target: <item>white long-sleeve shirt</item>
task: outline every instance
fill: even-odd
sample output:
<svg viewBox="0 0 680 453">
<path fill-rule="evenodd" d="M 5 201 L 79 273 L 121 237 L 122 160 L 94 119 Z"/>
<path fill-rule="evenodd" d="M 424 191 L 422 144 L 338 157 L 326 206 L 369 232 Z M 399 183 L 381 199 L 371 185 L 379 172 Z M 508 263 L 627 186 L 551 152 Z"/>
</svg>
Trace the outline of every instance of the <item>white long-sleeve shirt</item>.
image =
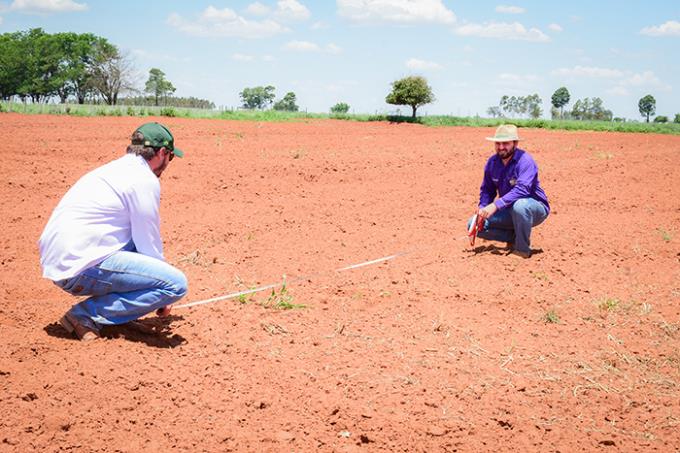
<svg viewBox="0 0 680 453">
<path fill-rule="evenodd" d="M 39 240 L 43 276 L 54 281 L 70 278 L 95 265 L 122 248 L 132 239 L 138 252 L 159 259 L 163 259 L 159 212 L 160 198 L 160 183 L 144 158 L 133 154 L 127 154 L 84 175 L 66 193 L 53 212 Z"/>
</svg>

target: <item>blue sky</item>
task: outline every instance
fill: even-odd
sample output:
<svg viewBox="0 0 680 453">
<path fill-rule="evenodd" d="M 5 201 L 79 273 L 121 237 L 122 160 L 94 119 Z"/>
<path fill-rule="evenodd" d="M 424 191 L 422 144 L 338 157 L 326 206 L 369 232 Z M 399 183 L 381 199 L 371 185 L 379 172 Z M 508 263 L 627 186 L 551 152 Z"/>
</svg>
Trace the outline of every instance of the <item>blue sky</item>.
<svg viewBox="0 0 680 453">
<path fill-rule="evenodd" d="M 680 112 L 680 1 L 580 1 L 560 2 L 536 1 L 361 0 L 312 1 L 308 0 L 209 1 L 161 0 L 142 1 L 62 0 L 0 0 L 0 33 L 40 27 L 51 33 L 64 31 L 89 32 L 104 37 L 128 53 L 138 74 L 137 85 L 142 88 L 151 68 L 161 68 L 177 89 L 176 95 L 209 99 L 219 106 L 239 107 L 239 93 L 244 87 L 275 85 L 277 100 L 290 90 L 296 93 L 299 107 L 314 112 L 327 112 L 335 102 L 347 102 L 355 113 L 394 112 L 398 107 L 383 102 L 393 80 L 410 75 L 425 75 L 438 100 L 418 110 L 424 114 L 485 115 L 489 106 L 497 105 L 501 96 L 538 93 L 544 102 L 544 116 L 549 117 L 551 94 L 563 85 L 571 92 L 570 107 L 577 98 L 600 97 L 615 116 L 642 119 L 636 106 L 640 97 L 651 93 L 657 100 L 657 114 L 671 117 Z M 409 114 L 409 107 L 401 107 L 401 113 Z"/>
</svg>

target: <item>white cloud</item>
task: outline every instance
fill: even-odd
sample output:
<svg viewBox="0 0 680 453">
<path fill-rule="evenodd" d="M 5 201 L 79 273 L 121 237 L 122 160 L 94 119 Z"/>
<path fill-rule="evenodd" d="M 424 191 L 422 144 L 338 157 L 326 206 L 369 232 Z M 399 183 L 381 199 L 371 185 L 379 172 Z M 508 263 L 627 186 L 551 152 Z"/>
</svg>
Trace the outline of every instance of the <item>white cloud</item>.
<svg viewBox="0 0 680 453">
<path fill-rule="evenodd" d="M 206 37 L 227 37 L 250 38 L 263 38 L 272 36 L 289 31 L 287 28 L 272 20 L 255 21 L 246 19 L 239 15 L 229 8 L 218 9 L 210 5 L 201 13 L 197 19 L 193 21 L 185 19 L 177 13 L 171 13 L 166 22 L 180 31 L 190 35 Z"/>
<path fill-rule="evenodd" d="M 71 11 L 83 11 L 89 9 L 86 3 L 78 3 L 72 0 L 14 0 L 8 9 L 15 11 L 19 11 L 31 13 L 45 13 Z"/>
<path fill-rule="evenodd" d="M 303 41 L 293 40 L 285 44 L 284 49 L 291 51 L 304 52 L 317 52 L 322 49 L 316 44 L 308 41 Z"/>
<path fill-rule="evenodd" d="M 1 18 L 0 16 L 0 26 L 2 24 L 3 20 L 2 16 Z"/>
<path fill-rule="evenodd" d="M 620 86 L 641 87 L 651 87 L 660 89 L 668 91 L 672 89 L 670 86 L 664 83 L 651 71 L 644 71 L 644 72 L 630 76 L 620 82 Z"/>
<path fill-rule="evenodd" d="M 274 9 L 258 1 L 251 4 L 246 8 L 246 12 L 252 15 L 263 17 L 270 16 L 274 19 L 280 21 L 296 21 L 308 19 L 311 15 L 310 11 L 302 4 L 296 0 L 278 0 L 276 6 L 276 8 Z"/>
<path fill-rule="evenodd" d="M 455 33 L 461 36 L 473 36 L 487 38 L 494 38 L 508 40 L 521 40 L 537 42 L 547 42 L 551 39 L 540 30 L 535 28 L 526 29 L 523 25 L 517 22 L 511 23 L 501 23 L 492 22 L 481 24 L 466 24 L 455 29 Z"/>
<path fill-rule="evenodd" d="M 284 49 L 289 51 L 300 52 L 324 52 L 330 54 L 338 54 L 342 52 L 342 48 L 333 43 L 331 43 L 322 48 L 321 46 L 313 42 L 305 41 L 294 40 L 290 41 L 284 45 Z"/>
<path fill-rule="evenodd" d="M 680 36 L 680 22 L 671 20 L 664 23 L 658 26 L 646 27 L 640 30 L 640 34 L 656 37 L 663 36 Z"/>
<path fill-rule="evenodd" d="M 422 71 L 431 70 L 437 70 L 443 68 L 439 63 L 412 58 L 405 62 L 406 67 L 413 70 L 424 70 Z"/>
<path fill-rule="evenodd" d="M 606 90 L 606 93 L 615 96 L 629 96 L 630 92 L 624 87 L 620 86 L 617 86 L 610 89 Z"/>
<path fill-rule="evenodd" d="M 558 32 L 562 32 L 563 30 L 563 29 L 560 25 L 555 23 L 552 23 L 548 25 L 548 27 L 551 31 Z"/>
<path fill-rule="evenodd" d="M 278 19 L 285 20 L 307 20 L 311 15 L 310 11 L 302 4 L 296 0 L 279 0 L 277 3 L 277 7 L 275 15 Z"/>
<path fill-rule="evenodd" d="M 651 89 L 663 91 L 672 91 L 672 87 L 668 84 L 664 83 L 651 71 L 645 71 L 641 73 L 636 73 L 628 76 L 619 82 L 617 86 L 613 87 L 606 92 L 610 94 L 620 96 L 627 96 L 631 94 L 631 90 L 638 91 L 644 89 Z"/>
<path fill-rule="evenodd" d="M 270 55 L 264 55 L 262 58 L 262 60 L 267 62 L 271 62 L 276 60 L 275 57 L 274 57 Z"/>
<path fill-rule="evenodd" d="M 524 8 L 516 6 L 512 6 L 500 5 L 495 8 L 495 11 L 499 13 L 510 14 L 521 14 L 527 12 Z"/>
<path fill-rule="evenodd" d="M 325 48 L 326 52 L 332 54 L 339 54 L 342 52 L 342 48 L 333 43 L 329 43 Z"/>
<path fill-rule="evenodd" d="M 583 77 L 602 78 L 617 78 L 625 76 L 622 71 L 615 69 L 580 66 L 577 65 L 572 68 L 562 68 L 552 71 L 552 75 L 565 76 Z"/>
<path fill-rule="evenodd" d="M 255 2 L 247 6 L 246 10 L 249 14 L 259 16 L 266 16 L 271 12 L 271 8 L 259 2 Z"/>
<path fill-rule="evenodd" d="M 520 85 L 530 83 L 535 83 L 541 79 L 537 76 L 532 74 L 524 75 L 515 74 L 509 73 L 503 73 L 498 75 L 498 80 L 502 83 L 513 85 Z"/>
<path fill-rule="evenodd" d="M 256 58 L 255 57 L 251 55 L 242 54 L 238 53 L 235 53 L 231 55 L 232 59 L 237 61 L 248 62 L 252 61 Z"/>
<path fill-rule="evenodd" d="M 311 27 L 312 30 L 319 30 L 328 28 L 328 24 L 322 21 L 317 21 L 312 24 Z"/>
<path fill-rule="evenodd" d="M 455 14 L 444 5 L 441 0 L 337 0 L 338 14 L 354 22 L 386 22 L 407 24 L 418 23 L 453 23 L 456 19 Z"/>
</svg>

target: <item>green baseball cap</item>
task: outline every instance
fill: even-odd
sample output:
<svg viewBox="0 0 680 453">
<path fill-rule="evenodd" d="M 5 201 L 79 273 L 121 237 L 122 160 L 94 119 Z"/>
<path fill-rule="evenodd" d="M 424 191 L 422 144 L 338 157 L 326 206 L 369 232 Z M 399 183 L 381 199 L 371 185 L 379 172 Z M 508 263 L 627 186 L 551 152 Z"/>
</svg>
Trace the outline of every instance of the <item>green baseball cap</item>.
<svg viewBox="0 0 680 453">
<path fill-rule="evenodd" d="M 153 122 L 144 124 L 135 130 L 135 133 L 138 132 L 142 134 L 144 138 L 143 145 L 155 148 L 159 148 L 164 147 L 169 150 L 178 157 L 183 157 L 184 153 L 179 149 L 174 147 L 174 139 L 170 131 L 164 126 L 156 122 Z"/>
</svg>

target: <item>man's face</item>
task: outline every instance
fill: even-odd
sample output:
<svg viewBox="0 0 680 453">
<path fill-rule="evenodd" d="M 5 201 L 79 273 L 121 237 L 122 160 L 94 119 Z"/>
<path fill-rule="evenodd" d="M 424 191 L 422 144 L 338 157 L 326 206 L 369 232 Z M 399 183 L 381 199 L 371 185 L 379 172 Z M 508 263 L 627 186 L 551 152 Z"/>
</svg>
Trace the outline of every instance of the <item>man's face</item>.
<svg viewBox="0 0 680 453">
<path fill-rule="evenodd" d="M 513 155 L 516 145 L 517 141 L 506 141 L 504 142 L 495 142 L 495 150 L 498 156 L 503 160 L 509 159 Z"/>
<path fill-rule="evenodd" d="M 160 178 L 160 177 L 163 172 L 167 167 L 174 156 L 172 152 L 162 147 L 156 154 L 153 159 L 149 162 L 155 175 Z"/>
</svg>

